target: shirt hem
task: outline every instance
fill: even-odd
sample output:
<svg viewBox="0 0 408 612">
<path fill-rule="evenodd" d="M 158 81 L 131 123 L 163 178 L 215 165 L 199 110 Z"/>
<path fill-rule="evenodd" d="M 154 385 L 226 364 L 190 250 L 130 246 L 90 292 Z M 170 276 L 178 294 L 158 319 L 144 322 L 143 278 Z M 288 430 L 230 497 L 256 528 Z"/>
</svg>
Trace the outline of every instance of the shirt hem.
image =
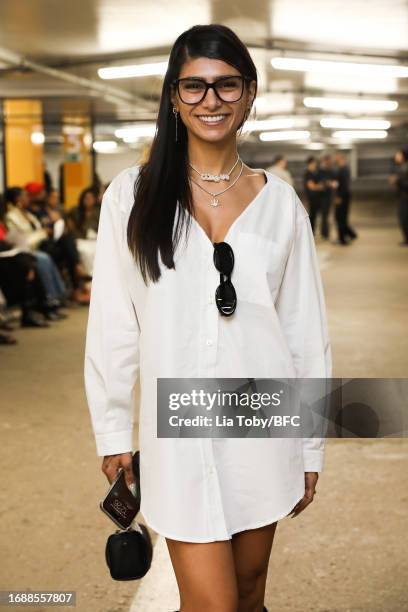
<svg viewBox="0 0 408 612">
<path fill-rule="evenodd" d="M 147 525 L 157 533 L 163 537 L 178 541 L 196 543 L 209 543 L 219 541 L 227 541 L 231 539 L 233 535 L 240 532 L 265 526 L 285 518 L 299 501 L 303 498 L 304 492 L 300 496 L 297 495 L 294 503 L 291 503 L 289 510 L 274 516 L 272 519 L 266 519 L 235 529 L 229 533 L 228 537 L 215 539 L 187 537 L 181 537 L 178 535 L 172 534 L 154 525 L 142 511 L 141 512 L 145 520 Z"/>
</svg>

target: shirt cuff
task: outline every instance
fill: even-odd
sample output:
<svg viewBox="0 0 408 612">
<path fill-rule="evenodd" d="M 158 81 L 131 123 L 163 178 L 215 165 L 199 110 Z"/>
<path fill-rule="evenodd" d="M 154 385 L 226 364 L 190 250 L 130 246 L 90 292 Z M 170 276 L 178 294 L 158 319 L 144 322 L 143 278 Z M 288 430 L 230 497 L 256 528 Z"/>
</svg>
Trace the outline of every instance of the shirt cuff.
<svg viewBox="0 0 408 612">
<path fill-rule="evenodd" d="M 132 429 L 127 430 L 116 432 L 112 432 L 104 434 L 95 434 L 97 454 L 99 456 L 103 456 L 126 453 L 127 452 L 132 452 L 133 447 L 132 440 Z"/>
<path fill-rule="evenodd" d="M 305 450 L 303 454 L 304 472 L 322 472 L 324 465 L 324 451 L 316 450 Z"/>
</svg>

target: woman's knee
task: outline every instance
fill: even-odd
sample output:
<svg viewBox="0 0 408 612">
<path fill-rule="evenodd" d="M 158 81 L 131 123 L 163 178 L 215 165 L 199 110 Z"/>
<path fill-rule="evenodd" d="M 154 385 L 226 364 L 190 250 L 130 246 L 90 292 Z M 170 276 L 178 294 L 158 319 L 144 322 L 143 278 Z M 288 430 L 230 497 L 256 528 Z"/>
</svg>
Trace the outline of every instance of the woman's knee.
<svg viewBox="0 0 408 612">
<path fill-rule="evenodd" d="M 244 572 L 237 572 L 237 585 L 239 600 L 241 601 L 251 599 L 256 599 L 263 589 L 266 579 L 267 568 L 261 567 L 255 567 L 248 571 Z"/>
</svg>

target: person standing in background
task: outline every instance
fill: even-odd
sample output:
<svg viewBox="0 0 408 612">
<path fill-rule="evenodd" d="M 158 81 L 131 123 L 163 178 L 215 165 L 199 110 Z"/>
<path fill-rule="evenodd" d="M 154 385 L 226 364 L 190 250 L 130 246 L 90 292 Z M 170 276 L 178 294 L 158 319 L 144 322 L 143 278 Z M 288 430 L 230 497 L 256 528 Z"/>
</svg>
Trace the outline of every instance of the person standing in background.
<svg viewBox="0 0 408 612">
<path fill-rule="evenodd" d="M 335 216 L 338 232 L 338 240 L 337 244 L 345 245 L 349 244 L 349 237 L 352 241 L 357 237 L 357 233 L 349 224 L 348 218 L 349 214 L 351 197 L 351 191 L 350 187 L 351 181 L 350 169 L 342 152 L 336 150 L 335 157 L 337 168 L 336 180 L 338 184 L 336 192 L 335 201 L 336 208 L 335 211 Z"/>
<path fill-rule="evenodd" d="M 304 187 L 309 206 L 309 213 L 310 221 L 313 233 L 315 233 L 315 227 L 317 214 L 321 211 L 322 195 L 324 188 L 320 175 L 316 158 L 312 156 L 307 159 L 307 168 L 304 177 Z"/>
<path fill-rule="evenodd" d="M 287 167 L 288 166 L 287 159 L 282 155 L 276 155 L 274 159 L 271 167 L 267 169 L 270 172 L 285 181 L 292 186 L 294 186 L 294 182 L 292 176 Z"/>
<path fill-rule="evenodd" d="M 394 172 L 389 178 L 390 184 L 395 185 L 397 189 L 399 200 L 398 214 L 400 226 L 403 236 L 403 241 L 399 243 L 402 246 L 408 246 L 408 147 L 399 149 L 395 154 L 394 159 Z"/>
<path fill-rule="evenodd" d="M 320 172 L 320 177 L 323 183 L 324 189 L 321 195 L 321 234 L 322 238 L 328 240 L 330 232 L 329 221 L 329 217 L 333 196 L 334 189 L 337 188 L 337 181 L 335 181 L 335 172 L 333 168 L 331 155 L 327 154 L 322 157 L 319 168 Z"/>
</svg>

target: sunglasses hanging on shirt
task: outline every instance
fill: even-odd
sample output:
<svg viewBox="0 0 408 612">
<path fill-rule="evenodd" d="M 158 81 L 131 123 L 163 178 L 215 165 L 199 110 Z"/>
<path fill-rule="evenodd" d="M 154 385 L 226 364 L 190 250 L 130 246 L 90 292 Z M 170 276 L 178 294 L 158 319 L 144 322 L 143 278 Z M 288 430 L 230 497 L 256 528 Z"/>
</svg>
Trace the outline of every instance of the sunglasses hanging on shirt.
<svg viewBox="0 0 408 612">
<path fill-rule="evenodd" d="M 213 258 L 214 264 L 220 275 L 220 285 L 216 288 L 215 298 L 217 307 L 221 315 L 226 316 L 231 316 L 235 311 L 237 303 L 237 298 L 234 286 L 231 281 L 231 276 L 234 265 L 234 254 L 230 245 L 224 241 L 219 243 L 213 243 L 214 249 Z"/>
</svg>

